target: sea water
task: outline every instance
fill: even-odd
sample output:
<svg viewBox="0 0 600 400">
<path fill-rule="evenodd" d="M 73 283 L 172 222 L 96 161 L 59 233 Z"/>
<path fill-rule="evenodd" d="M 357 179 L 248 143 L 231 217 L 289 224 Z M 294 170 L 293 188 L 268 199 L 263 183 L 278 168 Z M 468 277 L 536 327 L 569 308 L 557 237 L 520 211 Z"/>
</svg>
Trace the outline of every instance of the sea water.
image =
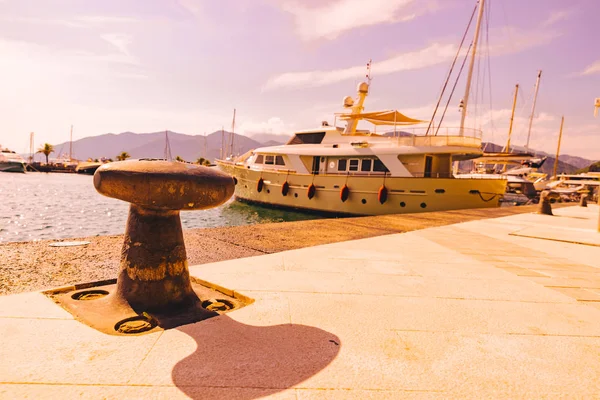
<svg viewBox="0 0 600 400">
<path fill-rule="evenodd" d="M 92 176 L 69 173 L 43 173 L 31 172 L 26 174 L 14 173 L 0 173 L 0 243 L 24 241 L 58 239 L 120 234 L 124 233 L 128 212 L 129 203 L 101 195 L 94 189 Z M 318 218 L 315 215 L 249 205 L 238 202 L 231 199 L 222 206 L 207 210 L 189 211 L 180 212 L 183 229 L 210 227 L 220 227 L 311 219 Z"/>
</svg>

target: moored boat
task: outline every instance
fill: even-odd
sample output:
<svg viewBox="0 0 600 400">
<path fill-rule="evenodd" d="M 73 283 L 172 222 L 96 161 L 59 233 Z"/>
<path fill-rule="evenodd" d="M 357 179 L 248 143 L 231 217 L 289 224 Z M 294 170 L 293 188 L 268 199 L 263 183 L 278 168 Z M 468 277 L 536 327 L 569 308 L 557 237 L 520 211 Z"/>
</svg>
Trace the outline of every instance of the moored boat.
<svg viewBox="0 0 600 400">
<path fill-rule="evenodd" d="M 238 200 L 273 206 L 349 215 L 369 215 L 422 212 L 474 208 L 497 207 L 505 191 L 506 180 L 477 177 L 472 179 L 456 179 L 452 172 L 452 162 L 481 157 L 481 131 L 464 128 L 445 128 L 437 135 L 417 135 L 418 130 L 387 133 L 381 134 L 357 129 L 358 121 L 366 121 L 378 126 L 406 126 L 424 122 L 407 117 L 395 109 L 363 113 L 364 103 L 370 85 L 364 82 L 358 85 L 358 97 L 356 101 L 349 97 L 344 98 L 344 106 L 352 111 L 336 115 L 341 120 L 346 121 L 346 128 L 324 124 L 320 128 L 298 132 L 284 145 L 258 148 L 234 160 L 216 160 L 219 167 L 237 179 L 235 195 Z"/>
<path fill-rule="evenodd" d="M 7 149 L 3 149 L 0 145 L 0 172 L 16 172 L 25 173 L 26 169 L 26 163 L 24 159 L 18 154 L 13 151 Z"/>
</svg>

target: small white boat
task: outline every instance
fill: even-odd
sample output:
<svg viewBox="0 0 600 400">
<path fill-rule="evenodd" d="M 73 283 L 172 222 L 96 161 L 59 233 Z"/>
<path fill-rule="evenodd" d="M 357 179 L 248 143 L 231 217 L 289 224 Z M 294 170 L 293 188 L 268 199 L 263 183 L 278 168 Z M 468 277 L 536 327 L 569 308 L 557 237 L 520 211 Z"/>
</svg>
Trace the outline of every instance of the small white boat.
<svg viewBox="0 0 600 400">
<path fill-rule="evenodd" d="M 24 159 L 18 154 L 13 151 L 6 149 L 2 149 L 0 145 L 0 172 L 17 172 L 24 173 L 26 170 L 26 163 Z"/>
</svg>

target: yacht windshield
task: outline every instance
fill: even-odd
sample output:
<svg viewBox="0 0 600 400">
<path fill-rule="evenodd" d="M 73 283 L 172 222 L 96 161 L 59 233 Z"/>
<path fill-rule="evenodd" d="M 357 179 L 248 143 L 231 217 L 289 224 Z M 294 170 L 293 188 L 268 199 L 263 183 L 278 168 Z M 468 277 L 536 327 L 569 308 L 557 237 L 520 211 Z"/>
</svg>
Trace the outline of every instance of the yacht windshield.
<svg viewBox="0 0 600 400">
<path fill-rule="evenodd" d="M 302 144 L 320 144 L 325 136 L 325 132 L 315 132 L 313 133 L 298 133 L 294 135 L 287 144 L 289 145 Z"/>
</svg>

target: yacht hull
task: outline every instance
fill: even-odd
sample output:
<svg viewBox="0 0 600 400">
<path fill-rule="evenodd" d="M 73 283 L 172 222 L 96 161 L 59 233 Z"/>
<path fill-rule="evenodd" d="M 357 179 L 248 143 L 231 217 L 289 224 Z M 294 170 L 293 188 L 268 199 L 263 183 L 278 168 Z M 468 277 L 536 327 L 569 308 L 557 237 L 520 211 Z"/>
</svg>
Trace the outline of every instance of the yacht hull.
<svg viewBox="0 0 600 400">
<path fill-rule="evenodd" d="M 249 169 L 243 166 L 224 162 L 216 162 L 220 169 L 236 178 L 235 197 L 239 200 L 278 207 L 347 215 L 375 215 L 426 212 L 465 209 L 498 207 L 506 188 L 506 181 L 498 179 L 413 178 L 385 177 L 381 176 L 311 175 Z M 342 190 L 345 184 L 348 188 L 347 200 L 342 201 Z M 310 198 L 309 193 L 310 185 L 314 185 L 314 195 Z M 282 189 L 287 181 L 287 194 L 283 196 Z M 386 196 L 381 195 L 381 186 L 386 188 Z M 262 185 L 258 184 L 262 178 Z"/>
<path fill-rule="evenodd" d="M 0 162 L 0 172 L 14 172 L 25 173 L 26 168 L 24 163 L 18 162 Z"/>
</svg>

